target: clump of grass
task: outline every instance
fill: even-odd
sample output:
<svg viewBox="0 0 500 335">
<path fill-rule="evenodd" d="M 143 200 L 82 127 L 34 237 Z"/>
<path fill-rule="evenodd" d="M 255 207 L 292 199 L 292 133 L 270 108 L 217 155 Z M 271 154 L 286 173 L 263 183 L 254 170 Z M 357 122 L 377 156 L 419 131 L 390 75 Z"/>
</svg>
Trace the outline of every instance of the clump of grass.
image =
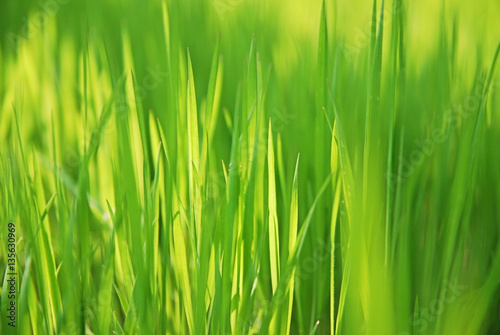
<svg viewBox="0 0 500 335">
<path fill-rule="evenodd" d="M 341 26 L 342 16 L 354 18 L 355 13 L 329 1 L 317 2 L 309 12 L 309 3 L 297 1 L 290 9 L 277 2 L 181 2 L 165 0 L 147 4 L 112 2 L 70 3 L 58 6 L 39 29 L 25 36 L 15 20 L 4 21 L 9 31 L 18 31 L 15 45 L 7 36 L 2 40 L 0 94 L 0 269 L 7 268 L 7 222 L 17 223 L 17 322 L 15 330 L 2 318 L 0 333 L 41 334 L 328 334 L 494 334 L 499 332 L 500 223 L 500 159 L 493 150 L 500 141 L 496 65 L 500 47 L 489 43 L 496 30 L 489 30 L 480 48 L 462 36 L 460 15 L 452 16 L 443 8 L 433 25 L 436 41 L 416 42 L 414 4 L 396 0 L 361 7 L 370 28 L 366 43 L 353 49 L 348 27 Z M 6 269 L 0 291 L 2 316 L 9 303 Z M 29 10 L 31 19 L 44 12 L 34 4 Z M 463 45 L 473 51 L 462 55 Z"/>
</svg>

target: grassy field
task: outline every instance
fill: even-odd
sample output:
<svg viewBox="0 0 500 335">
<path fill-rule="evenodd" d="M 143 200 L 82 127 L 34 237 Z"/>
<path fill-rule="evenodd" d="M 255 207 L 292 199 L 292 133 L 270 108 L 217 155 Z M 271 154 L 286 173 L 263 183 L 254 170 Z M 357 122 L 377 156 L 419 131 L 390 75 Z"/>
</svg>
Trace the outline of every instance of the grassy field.
<svg viewBox="0 0 500 335">
<path fill-rule="evenodd" d="M 328 0 L 150 0 L 44 0 L 0 2 L 0 334 L 336 334 L 341 335 L 500 334 L 500 71 L 496 71 L 500 47 L 500 4 L 494 1 Z"/>
</svg>

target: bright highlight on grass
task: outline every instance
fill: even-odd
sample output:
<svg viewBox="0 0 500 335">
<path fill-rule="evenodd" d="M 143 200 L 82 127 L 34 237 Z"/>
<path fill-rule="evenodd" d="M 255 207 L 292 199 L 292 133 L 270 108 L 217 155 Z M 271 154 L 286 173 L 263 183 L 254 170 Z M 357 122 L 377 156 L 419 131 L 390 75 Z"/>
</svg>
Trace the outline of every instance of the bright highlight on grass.
<svg viewBox="0 0 500 335">
<path fill-rule="evenodd" d="M 496 70 L 500 49 L 497 18 L 500 8 L 492 3 L 463 4 L 453 0 L 438 3 L 393 0 L 378 2 L 226 0 L 85 1 L 43 0 L 39 2 L 1 4 L 0 99 L 0 334 L 417 334 L 500 334 L 500 130 L 500 76 Z"/>
</svg>

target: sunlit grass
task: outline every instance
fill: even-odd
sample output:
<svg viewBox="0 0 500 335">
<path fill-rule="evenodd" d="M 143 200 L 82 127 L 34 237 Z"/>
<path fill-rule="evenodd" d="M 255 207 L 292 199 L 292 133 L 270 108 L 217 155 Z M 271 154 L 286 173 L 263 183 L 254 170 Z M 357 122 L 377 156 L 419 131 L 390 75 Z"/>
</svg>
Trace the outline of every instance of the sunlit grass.
<svg viewBox="0 0 500 335">
<path fill-rule="evenodd" d="M 498 6 L 483 4 L 460 6 L 458 1 L 424 4 L 399 0 L 369 3 L 249 1 L 157 1 L 144 3 L 115 1 L 53 2 L 50 14 L 38 3 L 0 6 L 3 25 L 0 53 L 0 270 L 7 264 L 7 223 L 17 224 L 17 329 L 10 328 L 4 315 L 9 302 L 6 269 L 0 287 L 0 334 L 372 334 L 496 334 L 500 332 L 500 154 L 499 76 L 495 70 L 499 54 L 498 25 L 477 15 L 484 9 L 498 13 Z M 25 34 L 23 27 L 43 13 L 47 21 Z"/>
</svg>

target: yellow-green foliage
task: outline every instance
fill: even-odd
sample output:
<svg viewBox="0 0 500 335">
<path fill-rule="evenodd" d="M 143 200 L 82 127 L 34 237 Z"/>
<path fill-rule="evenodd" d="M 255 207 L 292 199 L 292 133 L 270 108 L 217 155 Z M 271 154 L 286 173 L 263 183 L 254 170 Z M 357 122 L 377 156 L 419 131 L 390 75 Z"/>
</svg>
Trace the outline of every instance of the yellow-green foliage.
<svg viewBox="0 0 500 335">
<path fill-rule="evenodd" d="M 500 48 L 499 2 L 485 0 L 466 3 L 458 0 L 433 1 L 245 0 L 43 0 L 39 1 L 3 1 L 0 5 L 0 266 L 0 334 L 390 334 L 500 334 L 500 270 L 500 78 L 495 69 Z M 8 324 L 9 289 L 9 221 L 16 225 L 16 329 Z"/>
</svg>

